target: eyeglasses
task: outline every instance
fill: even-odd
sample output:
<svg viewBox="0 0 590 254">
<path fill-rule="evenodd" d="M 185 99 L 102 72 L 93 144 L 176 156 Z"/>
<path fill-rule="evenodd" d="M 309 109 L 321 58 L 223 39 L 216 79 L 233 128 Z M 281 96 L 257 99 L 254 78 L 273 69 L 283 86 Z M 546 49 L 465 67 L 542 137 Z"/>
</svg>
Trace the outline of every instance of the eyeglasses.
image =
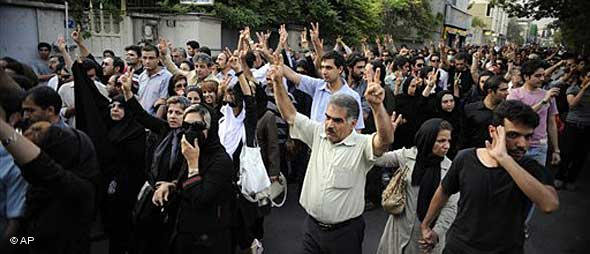
<svg viewBox="0 0 590 254">
<path fill-rule="evenodd" d="M 416 67 L 421 68 L 425 65 L 422 64 L 416 64 Z"/>
<path fill-rule="evenodd" d="M 438 62 L 441 60 L 437 59 L 431 59 L 430 62 Z"/>
</svg>

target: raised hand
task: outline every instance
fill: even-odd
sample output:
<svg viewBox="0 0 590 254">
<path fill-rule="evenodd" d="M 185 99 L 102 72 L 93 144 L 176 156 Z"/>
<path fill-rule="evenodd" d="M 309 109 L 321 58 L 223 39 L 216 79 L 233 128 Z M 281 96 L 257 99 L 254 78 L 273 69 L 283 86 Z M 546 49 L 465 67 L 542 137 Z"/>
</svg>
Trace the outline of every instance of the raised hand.
<svg viewBox="0 0 590 254">
<path fill-rule="evenodd" d="M 496 127 L 490 127 L 490 135 L 492 138 L 492 144 L 487 139 L 485 142 L 485 146 L 486 150 L 491 157 L 499 164 L 502 159 L 507 158 L 508 155 L 506 147 L 506 139 L 505 141 L 506 136 L 504 126 L 498 126 Z"/>
<path fill-rule="evenodd" d="M 308 48 L 309 48 L 309 43 L 307 39 L 307 29 L 305 26 L 304 29 L 301 33 L 300 37 L 301 43 L 301 47 L 305 49 Z"/>
<path fill-rule="evenodd" d="M 195 138 L 194 143 L 195 144 L 189 144 L 191 143 L 187 140 L 185 135 L 184 134 L 181 140 L 181 151 L 186 160 L 189 165 L 189 170 L 194 169 L 198 170 L 198 162 L 200 154 L 200 148 L 198 145 L 198 138 Z M 188 172 L 191 173 L 195 173 L 193 172 Z"/>
<path fill-rule="evenodd" d="M 59 35 L 61 36 L 58 36 L 56 43 L 58 47 L 60 52 L 66 52 L 66 46 L 65 39 L 63 35 Z"/>
<path fill-rule="evenodd" d="M 405 123 L 405 120 L 403 120 L 403 115 L 401 114 L 397 115 L 396 112 L 393 112 L 391 118 L 392 128 L 394 133 L 398 126 L 399 126 L 404 123 Z"/>
<path fill-rule="evenodd" d="M 242 67 L 241 63 L 236 55 L 231 55 L 230 59 L 229 57 L 229 62 L 232 69 L 236 72 L 242 72 Z M 244 50 L 240 51 L 243 52 Z"/>
<path fill-rule="evenodd" d="M 160 38 L 159 41 L 158 48 L 160 52 L 160 55 L 164 56 L 168 54 L 168 52 L 169 42 L 164 38 Z"/>
<path fill-rule="evenodd" d="M 365 93 L 364 95 L 367 102 L 374 106 L 382 104 L 385 96 L 385 91 L 381 85 L 380 77 L 381 75 L 381 69 L 379 68 L 378 67 L 373 76 L 368 82 L 367 88 Z"/>
<path fill-rule="evenodd" d="M 71 34 L 71 36 L 75 43 L 80 44 L 82 40 L 81 35 L 81 29 L 79 25 L 76 30 L 74 30 Z"/>
<path fill-rule="evenodd" d="M 124 73 L 120 79 L 121 80 L 123 93 L 126 100 L 130 99 L 133 95 L 132 90 L 133 83 L 132 78 L 133 78 L 134 70 L 133 68 L 128 68 L 128 70 L 125 74 Z"/>
</svg>

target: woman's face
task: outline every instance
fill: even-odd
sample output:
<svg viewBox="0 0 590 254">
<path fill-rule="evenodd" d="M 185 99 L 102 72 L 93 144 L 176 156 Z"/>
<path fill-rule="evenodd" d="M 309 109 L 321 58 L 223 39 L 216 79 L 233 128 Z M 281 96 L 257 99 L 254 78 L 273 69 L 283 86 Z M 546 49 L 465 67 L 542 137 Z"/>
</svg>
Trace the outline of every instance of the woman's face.
<svg viewBox="0 0 590 254">
<path fill-rule="evenodd" d="M 179 103 L 174 103 L 176 104 L 172 104 L 168 105 L 167 115 L 167 119 L 169 127 L 173 129 L 181 127 L 183 119 L 181 118 L 183 117 L 184 109 Z"/>
<path fill-rule="evenodd" d="M 184 71 L 189 72 L 190 70 L 190 66 L 186 63 L 184 62 L 180 64 L 180 69 Z"/>
<path fill-rule="evenodd" d="M 174 86 L 174 90 L 176 94 L 176 95 L 180 96 L 184 96 L 184 90 L 187 83 L 185 79 L 181 79 L 177 81 Z"/>
<path fill-rule="evenodd" d="M 199 92 L 193 91 L 187 93 L 187 97 L 191 103 L 191 105 L 192 105 L 196 104 L 201 103 L 201 99 L 198 93 Z"/>
<path fill-rule="evenodd" d="M 447 130 L 441 129 L 438 133 L 437 137 L 432 149 L 432 153 L 437 156 L 442 157 L 444 157 L 447 153 L 450 147 L 451 137 L 451 131 Z"/>
<path fill-rule="evenodd" d="M 449 94 L 445 94 L 441 99 L 441 106 L 444 111 L 448 112 L 452 112 L 455 106 L 455 103 L 453 95 Z"/>
<path fill-rule="evenodd" d="M 210 105 L 214 105 L 217 99 L 216 93 L 213 91 L 203 91 L 203 95 L 205 103 Z"/>
<path fill-rule="evenodd" d="M 111 105 L 110 116 L 111 114 L 111 119 L 115 121 L 119 121 L 123 119 L 125 115 L 125 109 L 122 107 L 120 102 L 114 101 Z"/>
</svg>

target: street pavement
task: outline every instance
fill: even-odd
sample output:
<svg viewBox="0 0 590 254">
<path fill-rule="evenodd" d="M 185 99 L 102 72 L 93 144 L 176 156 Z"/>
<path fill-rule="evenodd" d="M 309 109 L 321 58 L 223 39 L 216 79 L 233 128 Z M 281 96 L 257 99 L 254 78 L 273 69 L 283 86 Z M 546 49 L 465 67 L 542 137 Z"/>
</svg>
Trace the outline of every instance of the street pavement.
<svg viewBox="0 0 590 254">
<path fill-rule="evenodd" d="M 590 254 L 590 235 L 586 232 L 590 225 L 590 171 L 590 161 L 587 161 L 585 168 L 582 172 L 578 184 L 578 191 L 572 192 L 563 190 L 559 191 L 560 206 L 559 210 L 551 214 L 545 214 L 536 211 L 529 225 L 530 238 L 525 242 L 525 254 Z M 302 227 L 306 214 L 298 202 L 298 193 L 295 185 L 289 185 L 288 198 L 284 206 L 280 208 L 273 208 L 271 214 L 265 218 L 265 236 L 263 244 L 265 254 L 298 254 L 300 249 Z M 388 216 L 382 209 L 380 208 L 364 213 L 366 225 L 363 246 L 363 253 L 368 254 L 375 253 Z M 94 243 L 92 253 L 107 253 L 107 240 Z"/>
</svg>

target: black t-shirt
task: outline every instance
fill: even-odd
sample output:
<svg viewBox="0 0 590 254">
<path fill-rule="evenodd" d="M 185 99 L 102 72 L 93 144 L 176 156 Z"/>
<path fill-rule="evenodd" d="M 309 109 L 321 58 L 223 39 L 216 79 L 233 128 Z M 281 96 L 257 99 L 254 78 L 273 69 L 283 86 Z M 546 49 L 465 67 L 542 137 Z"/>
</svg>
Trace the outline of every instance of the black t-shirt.
<svg viewBox="0 0 590 254">
<path fill-rule="evenodd" d="M 446 245 L 446 249 L 451 253 L 479 254 L 504 253 L 523 253 L 524 233 L 524 224 L 531 201 L 519 188 L 507 171 L 501 167 L 491 168 L 484 166 L 478 158 L 475 148 L 461 150 L 454 160 L 450 169 L 441 183 L 444 192 L 448 195 L 460 193 L 457 216 L 448 232 Z M 532 159 L 526 157 L 517 162 L 534 177 L 543 183 L 547 184 L 552 180 L 542 177 L 544 168 Z"/>
<path fill-rule="evenodd" d="M 471 74 L 470 70 L 467 68 L 466 70 L 462 71 L 457 70 L 454 66 L 453 67 L 449 69 L 449 79 L 448 83 L 451 89 L 453 88 L 455 76 L 456 72 L 461 74 L 459 85 L 460 89 L 460 97 L 462 100 L 469 96 L 469 93 L 475 83 Z"/>
<path fill-rule="evenodd" d="M 488 126 L 492 123 L 493 117 L 493 111 L 485 107 L 482 101 L 472 103 L 468 104 L 464 107 L 464 132 L 465 136 L 462 148 L 483 147 L 485 146 L 485 140 L 491 139 L 490 138 L 488 130 Z"/>
</svg>

